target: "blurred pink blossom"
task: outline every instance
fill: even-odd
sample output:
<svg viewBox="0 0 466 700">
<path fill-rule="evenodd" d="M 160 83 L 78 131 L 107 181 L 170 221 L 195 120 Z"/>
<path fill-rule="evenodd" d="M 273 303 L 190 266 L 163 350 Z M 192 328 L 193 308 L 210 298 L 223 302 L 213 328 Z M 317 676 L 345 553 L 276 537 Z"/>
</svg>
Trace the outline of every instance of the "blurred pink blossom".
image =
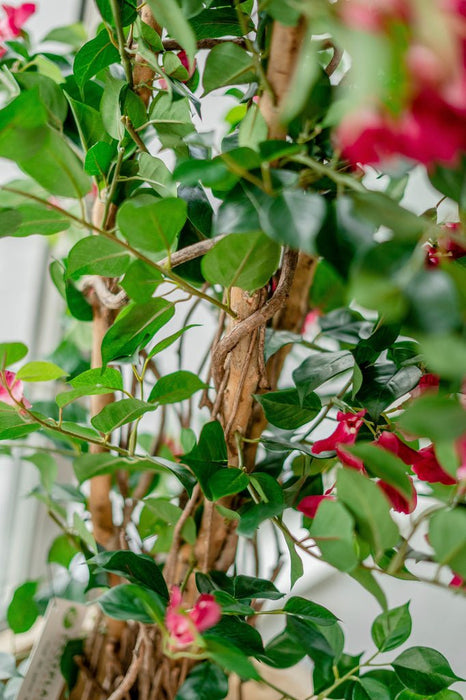
<svg viewBox="0 0 466 700">
<path fill-rule="evenodd" d="M 177 648 L 187 647 L 193 643 L 199 633 L 217 624 L 221 617 L 221 611 L 220 607 L 211 594 L 202 594 L 198 599 L 192 610 L 185 610 L 182 606 L 182 595 L 181 591 L 177 586 L 173 586 L 171 590 L 170 602 L 167 610 L 165 622 L 167 629 L 170 634 L 173 645 Z"/>
<path fill-rule="evenodd" d="M 16 379 L 16 373 L 7 370 L 0 372 L 0 402 L 7 404 L 16 408 L 19 403 L 25 408 L 29 408 L 32 406 L 24 396 L 23 389 L 23 382 Z"/>
<path fill-rule="evenodd" d="M 22 27 L 31 15 L 36 11 L 36 7 L 35 3 L 23 3 L 17 7 L 5 4 L 2 5 L 5 15 L 0 21 L 0 42 L 8 41 L 17 37 L 21 34 Z M 0 58 L 6 53 L 6 49 L 0 45 Z"/>
</svg>

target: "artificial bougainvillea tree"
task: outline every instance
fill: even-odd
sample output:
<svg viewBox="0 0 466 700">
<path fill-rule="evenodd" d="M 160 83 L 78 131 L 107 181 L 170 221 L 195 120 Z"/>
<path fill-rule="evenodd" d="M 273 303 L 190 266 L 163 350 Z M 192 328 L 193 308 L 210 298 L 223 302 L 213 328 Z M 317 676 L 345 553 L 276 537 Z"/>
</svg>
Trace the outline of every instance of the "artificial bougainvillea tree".
<svg viewBox="0 0 466 700">
<path fill-rule="evenodd" d="M 466 578 L 465 239 L 463 225 L 466 206 L 466 5 L 464 0 L 146 0 L 95 0 L 101 21 L 89 39 L 80 25 L 55 29 L 37 45 L 22 29 L 35 5 L 4 6 L 0 22 L 1 64 L 0 156 L 15 162 L 22 174 L 0 188 L 2 236 L 48 235 L 51 246 L 50 276 L 63 300 L 62 341 L 50 357 L 26 357 L 28 349 L 19 341 L 0 345 L 0 436 L 2 452 L 19 454 L 39 467 L 41 485 L 34 491 L 61 531 L 50 547 L 49 562 L 68 570 L 68 595 L 84 595 L 74 576 L 78 563 L 88 569 L 85 595 L 99 606 L 102 617 L 88 638 L 65 649 L 63 668 L 73 698 L 205 699 L 226 698 L 230 676 L 272 686 L 267 668 L 282 669 L 281 698 L 297 699 L 287 692 L 286 670 L 309 658 L 314 700 L 327 698 L 399 700 L 461 698 L 450 686 L 462 679 L 440 652 L 425 646 L 404 646 L 412 631 L 408 604 L 391 609 L 383 589 L 387 577 L 439 586 L 464 595 Z M 309 556 L 356 580 L 382 608 L 372 627 L 373 648 L 358 657 L 346 653 L 342 624 L 330 610 L 292 593 Z M 41 612 L 40 580 L 18 588 L 7 611 L 12 630 L 24 632 Z M 402 205 L 410 171 L 424 165 L 438 204 L 417 216 Z M 256 625 L 269 612 L 283 617 L 283 630 L 265 644 Z M 216 132 L 202 122 L 216 98 L 227 115 Z M 72 463 L 74 483 L 57 482 L 57 459 Z M 43 387 L 43 401 L 27 392 L 30 381 Z M 443 221 L 441 204 L 447 199 L 456 216 Z M 367 172 L 378 175 L 376 190 L 368 187 Z"/>
</svg>

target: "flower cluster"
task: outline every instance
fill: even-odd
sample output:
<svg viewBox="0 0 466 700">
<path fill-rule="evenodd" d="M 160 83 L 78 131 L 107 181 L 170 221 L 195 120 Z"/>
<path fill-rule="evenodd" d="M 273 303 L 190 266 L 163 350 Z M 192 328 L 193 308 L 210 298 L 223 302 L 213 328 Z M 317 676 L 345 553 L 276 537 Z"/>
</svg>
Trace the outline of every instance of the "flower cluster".
<svg viewBox="0 0 466 700">
<path fill-rule="evenodd" d="M 221 608 L 215 600 L 213 596 L 209 594 L 202 594 L 192 609 L 188 610 L 182 607 L 182 595 L 181 591 L 178 587 L 172 586 L 170 600 L 166 615 L 165 623 L 170 636 L 171 646 L 177 649 L 182 649 L 189 646 L 194 643 L 197 638 L 199 633 L 213 626 L 218 623 L 221 617 Z"/>
<path fill-rule="evenodd" d="M 461 152 L 466 150 L 466 130 L 464 126 L 466 114 L 466 13 L 464 0 L 431 0 L 431 22 L 439 21 L 442 27 L 430 27 L 426 33 L 425 18 L 417 4 L 398 0 L 341 0 L 338 4 L 340 18 L 349 27 L 389 35 L 395 23 L 402 24 L 408 38 L 403 67 L 406 80 L 406 101 L 400 112 L 395 114 L 389 103 L 371 102 L 352 112 L 343 119 L 336 132 L 336 144 L 352 165 L 386 162 L 399 154 L 430 167 L 435 161 L 453 165 Z M 446 33 L 448 37 L 444 42 L 436 41 L 436 31 Z"/>
<path fill-rule="evenodd" d="M 5 15 L 0 21 L 0 43 L 16 38 L 20 35 L 24 24 L 35 11 L 36 7 L 35 3 L 23 3 L 19 7 L 15 7 L 5 4 L 1 6 L 5 14 Z M 6 48 L 0 45 L 0 59 L 6 54 Z"/>
</svg>

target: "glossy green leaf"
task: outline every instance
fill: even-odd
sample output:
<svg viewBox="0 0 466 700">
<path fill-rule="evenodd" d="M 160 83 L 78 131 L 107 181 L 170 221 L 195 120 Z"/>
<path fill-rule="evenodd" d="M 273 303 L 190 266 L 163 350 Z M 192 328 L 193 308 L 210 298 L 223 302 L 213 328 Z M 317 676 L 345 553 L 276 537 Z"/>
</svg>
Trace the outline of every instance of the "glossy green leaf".
<svg viewBox="0 0 466 700">
<path fill-rule="evenodd" d="M 246 473 L 239 469 L 233 468 L 222 469 L 214 473 L 209 480 L 209 485 L 212 496 L 212 500 L 218 500 L 223 497 L 241 492 L 246 489 L 249 483 L 249 479 Z"/>
<path fill-rule="evenodd" d="M 116 401 L 108 404 L 95 416 L 91 420 L 92 426 L 104 434 L 108 434 L 128 423 L 135 421 L 147 412 L 155 410 L 155 407 L 137 399 L 131 398 Z"/>
<path fill-rule="evenodd" d="M 68 95 L 68 100 L 77 128 L 83 149 L 87 157 L 88 150 L 105 141 L 108 146 L 112 139 L 105 130 L 102 119 L 101 113 L 97 110 L 81 101 L 75 100 Z M 112 153 L 116 150 L 112 147 Z"/>
<path fill-rule="evenodd" d="M 251 679 L 258 680 L 261 678 L 252 663 L 244 653 L 234 645 L 227 642 L 221 637 L 217 638 L 209 635 L 206 639 L 206 653 L 215 663 L 229 672 L 233 672 L 244 679 Z"/>
<path fill-rule="evenodd" d="M 382 652 L 393 650 L 405 642 L 410 637 L 412 625 L 411 616 L 409 610 L 409 603 L 402 606 L 388 610 L 379 615 L 374 621 L 372 625 L 371 632 L 372 638 L 377 648 Z"/>
<path fill-rule="evenodd" d="M 228 676 L 216 665 L 209 662 L 204 662 L 194 667 L 177 693 L 175 700 L 222 700 L 228 695 Z"/>
<path fill-rule="evenodd" d="M 209 53 L 204 70 L 203 81 L 204 94 L 223 86 L 249 83 L 255 80 L 255 73 L 253 59 L 244 49 L 233 43 L 228 42 L 215 46 Z"/>
<path fill-rule="evenodd" d="M 389 690 L 380 682 L 374 679 L 368 678 L 361 678 L 354 686 L 351 698 L 351 700 L 391 700 L 391 696 Z"/>
<path fill-rule="evenodd" d="M 72 277 L 77 278 L 82 275 L 98 275 L 106 277 L 116 277 L 125 273 L 130 263 L 130 255 L 117 243 L 102 236 L 89 236 L 79 241 L 71 250 L 69 254 L 67 268 L 68 275 Z"/>
<path fill-rule="evenodd" d="M 69 536 L 63 534 L 56 537 L 49 549 L 47 559 L 48 563 L 55 563 L 60 565 L 67 569 L 79 550 L 76 545 Z"/>
<path fill-rule="evenodd" d="M 0 368 L 4 369 L 9 366 L 18 362 L 26 356 L 28 352 L 27 346 L 19 342 L 14 342 L 10 343 L 0 343 Z"/>
<path fill-rule="evenodd" d="M 130 265 L 121 283 L 121 285 L 131 299 L 136 302 L 141 303 L 147 303 L 153 296 L 154 292 L 163 279 L 162 275 L 159 271 L 140 260 L 134 260 Z"/>
<path fill-rule="evenodd" d="M 442 510 L 436 513 L 431 517 L 429 527 L 429 542 L 434 550 L 434 557 L 440 564 L 448 566 L 458 575 L 466 579 L 466 511 L 462 508 L 455 508 L 451 510 Z"/>
<path fill-rule="evenodd" d="M 101 552 L 92 558 L 87 560 L 88 564 L 101 570 L 116 574 L 125 578 L 132 583 L 138 584 L 159 594 L 164 600 L 168 600 L 169 595 L 167 586 L 161 570 L 150 556 L 143 554 L 139 554 L 129 551 L 121 551 Z"/>
<path fill-rule="evenodd" d="M 250 292 L 255 291 L 266 284 L 278 267 L 280 256 L 280 247 L 260 232 L 238 235 L 232 234 L 222 239 L 203 258 L 201 267 L 205 278 L 211 282 L 220 284 L 226 287 L 236 286 Z"/>
<path fill-rule="evenodd" d="M 460 336 L 450 335 L 446 337 L 443 334 L 426 336 L 420 340 L 420 347 L 422 354 L 427 366 L 431 372 L 438 374 L 443 378 L 455 380 L 456 379 L 461 380 L 464 376 L 464 369 L 466 366 L 466 345 L 464 341 Z"/>
<path fill-rule="evenodd" d="M 22 92 L 6 106 L 0 110 L 0 156 L 17 162 L 24 158 L 28 158 L 34 155 L 43 148 L 48 132 L 46 126 L 48 118 L 47 112 L 40 99 L 38 88 Z"/>
<path fill-rule="evenodd" d="M 214 473 L 221 469 L 226 467 L 227 459 L 227 450 L 223 430 L 219 422 L 213 421 L 203 426 L 197 445 L 188 453 L 182 456 L 182 462 L 188 465 L 196 476 L 205 495 L 210 499 L 212 498 L 210 487 L 210 479 Z"/>
<path fill-rule="evenodd" d="M 319 353 L 314 353 L 307 358 L 298 368 L 293 371 L 293 380 L 295 383 L 301 400 L 325 382 L 344 371 L 351 369 L 354 364 L 354 359 L 351 353 L 347 351 L 337 351 L 339 352 Z"/>
<path fill-rule="evenodd" d="M 162 299 L 152 299 L 144 304 L 132 304 L 128 306 L 121 312 L 112 326 L 107 332 L 102 342 L 102 361 L 105 366 L 114 359 L 129 358 L 141 347 L 147 344 L 156 332 L 170 320 L 174 314 L 174 308 L 172 304 Z"/>
<path fill-rule="evenodd" d="M 106 29 L 102 29 L 97 36 L 83 45 L 76 55 L 74 62 L 73 69 L 74 75 L 78 86 L 82 88 L 86 82 L 96 75 L 99 71 L 114 63 L 120 63 L 120 56 L 118 50 L 110 40 L 109 35 Z"/>
<path fill-rule="evenodd" d="M 14 232 L 8 233 L 5 230 L 5 235 L 13 235 L 16 237 L 26 237 L 32 235 L 52 235 L 67 230 L 70 226 L 70 219 L 65 215 L 44 205 L 32 204 L 22 204 L 15 210 L 20 218 L 19 224 Z"/>
<path fill-rule="evenodd" d="M 314 242 L 315 238 L 321 227 L 326 214 L 325 200 L 320 195 L 299 190 L 286 190 L 274 200 L 269 208 L 261 218 L 261 222 L 267 235 L 277 242 L 312 254 L 316 252 Z"/>
<path fill-rule="evenodd" d="M 67 372 L 62 369 L 53 363 L 42 361 L 34 361 L 26 364 L 17 371 L 17 379 L 28 382 L 34 382 L 51 381 L 66 376 Z"/>
<path fill-rule="evenodd" d="M 160 24 L 167 29 L 170 36 L 177 40 L 186 52 L 190 60 L 193 61 L 197 50 L 196 38 L 191 27 L 185 18 L 176 0 L 147 0 L 148 5 Z"/>
<path fill-rule="evenodd" d="M 238 21 L 238 16 L 236 10 L 225 5 L 226 6 L 212 7 L 198 14 L 189 21 L 194 30 L 198 40 L 205 38 L 215 38 L 225 36 L 243 36 L 243 31 Z M 252 24 L 245 14 L 244 19 L 250 31 L 253 27 Z"/>
<path fill-rule="evenodd" d="M 141 622 L 145 624 L 154 624 L 154 622 L 162 622 L 164 618 L 164 603 L 161 597 L 153 591 L 134 584 L 121 584 L 110 589 L 100 597 L 97 601 L 105 615 L 120 620 L 131 620 Z"/>
<path fill-rule="evenodd" d="M 330 626 L 336 624 L 338 618 L 330 611 L 326 608 L 318 604 L 303 598 L 294 596 L 288 599 L 283 609 L 288 616 L 292 616 L 305 621 L 311 622 L 319 626 Z"/>
<path fill-rule="evenodd" d="M 426 222 L 420 217 L 402 207 L 387 195 L 381 192 L 366 192 L 362 193 L 354 192 L 351 196 L 355 206 L 354 207 L 355 213 L 363 219 L 367 220 L 373 223 L 377 226 L 386 226 L 392 230 L 396 238 L 417 241 L 419 237 L 423 232 L 426 226 Z"/>
<path fill-rule="evenodd" d="M 161 197 L 176 197 L 176 186 L 173 181 L 172 174 L 163 161 L 147 153 L 141 153 L 139 160 L 139 174 Z"/>
<path fill-rule="evenodd" d="M 191 372 L 185 370 L 182 370 L 166 375 L 158 379 L 149 396 L 148 401 L 162 405 L 176 403 L 190 398 L 193 394 L 202 389 L 205 389 L 207 385 L 199 379 L 199 377 Z"/>
<path fill-rule="evenodd" d="M 315 539 L 321 551 L 322 557 L 325 561 L 342 571 L 351 571 L 357 566 L 358 562 L 355 549 L 353 532 L 354 524 L 353 519 L 346 509 L 338 502 L 326 500 L 321 503 L 313 520 L 310 530 L 311 537 Z"/>
<path fill-rule="evenodd" d="M 453 672 L 446 658 L 439 652 L 431 648 L 418 646 L 407 649 L 400 654 L 391 664 L 399 678 L 406 687 L 417 693 L 431 695 L 449 687 L 453 683 L 462 679 Z"/>
<path fill-rule="evenodd" d="M 289 668 L 296 665 L 305 655 L 305 651 L 297 645 L 294 637 L 285 630 L 270 641 L 265 648 L 266 663 L 276 668 Z"/>
<path fill-rule="evenodd" d="M 161 253 L 170 250 L 185 222 L 187 217 L 187 210 L 186 203 L 178 198 L 169 198 L 158 200 L 146 195 L 141 195 L 135 198 L 126 201 L 119 210 L 117 216 L 117 225 L 123 235 L 133 247 L 149 251 L 153 253 Z"/>
<path fill-rule="evenodd" d="M 32 626 L 36 620 L 39 614 L 39 609 L 35 599 L 38 587 L 38 581 L 27 581 L 18 587 L 15 591 L 7 610 L 7 621 L 11 630 L 16 634 L 27 632 Z"/>
<path fill-rule="evenodd" d="M 241 599 L 248 599 L 257 598 L 273 600 L 277 600 L 283 597 L 284 594 L 280 592 L 272 582 L 266 579 L 243 575 L 234 576 L 233 587 L 233 593 L 236 598 Z"/>
<path fill-rule="evenodd" d="M 390 504 L 375 483 L 355 470 L 349 469 L 342 469 L 338 471 L 337 482 L 338 497 L 350 511 L 355 520 L 360 534 L 371 546 L 377 558 L 383 555 L 386 550 L 396 545 L 399 538 L 398 529 L 389 514 Z"/>
<path fill-rule="evenodd" d="M 148 357 L 151 358 L 164 350 L 169 347 L 177 341 L 185 332 L 191 328 L 199 326 L 199 324 L 190 324 L 163 339 L 154 345 L 148 354 Z"/>
<path fill-rule="evenodd" d="M 318 414 L 321 409 L 321 402 L 317 394 L 313 393 L 307 394 L 301 402 L 296 389 L 285 389 L 254 396 L 261 405 L 267 419 L 271 424 L 285 430 L 293 430 L 311 421 Z"/>
<path fill-rule="evenodd" d="M 99 141 L 91 146 L 86 154 L 84 168 L 87 174 L 101 179 L 106 176 L 115 154 L 115 150 L 113 146 L 103 141 Z"/>
<path fill-rule="evenodd" d="M 23 419 L 19 413 L 13 408 L 4 404 L 0 403 L 0 440 L 6 440 L 23 438 L 29 434 L 40 429 L 40 426 L 36 423 L 29 423 Z"/>
<path fill-rule="evenodd" d="M 398 421 L 398 425 L 404 430 L 413 435 L 430 438 L 434 442 L 438 441 L 453 440 L 466 433 L 466 413 L 457 400 L 435 395 L 424 395 L 415 400 L 406 410 Z"/>
<path fill-rule="evenodd" d="M 118 0 L 119 20 L 124 27 L 132 23 L 137 18 L 137 5 L 136 0 Z M 103 19 L 109 24 L 114 25 L 115 21 L 110 0 L 96 0 L 96 4 Z"/>
</svg>

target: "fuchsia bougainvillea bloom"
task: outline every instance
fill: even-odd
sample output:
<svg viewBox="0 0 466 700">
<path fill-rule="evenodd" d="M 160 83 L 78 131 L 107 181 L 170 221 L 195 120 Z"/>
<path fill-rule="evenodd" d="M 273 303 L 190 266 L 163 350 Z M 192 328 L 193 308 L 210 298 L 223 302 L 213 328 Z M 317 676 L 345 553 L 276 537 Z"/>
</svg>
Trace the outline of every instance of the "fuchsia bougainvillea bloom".
<svg viewBox="0 0 466 700">
<path fill-rule="evenodd" d="M 36 7 L 35 3 L 22 3 L 19 7 L 15 7 L 5 4 L 1 6 L 5 14 L 5 15 L 0 21 L 0 43 L 6 41 L 16 38 L 21 34 L 21 31 L 24 24 L 35 11 Z M 0 58 L 6 53 L 6 49 L 0 45 Z"/>
<path fill-rule="evenodd" d="M 24 397 L 22 381 L 16 379 L 16 373 L 7 370 L 0 372 L 0 402 L 17 408 L 19 403 L 25 408 L 30 408 L 31 406 L 28 400 Z"/>
<path fill-rule="evenodd" d="M 389 35 L 394 22 L 403 23 L 408 40 L 404 58 L 405 86 L 405 102 L 395 115 L 389 103 L 377 102 L 368 97 L 368 102 L 345 116 L 335 133 L 336 144 L 344 156 L 353 166 L 377 164 L 403 156 L 430 167 L 435 163 L 454 164 L 461 152 L 466 150 L 466 131 L 464 127 L 466 116 L 466 40 L 464 8 L 463 2 L 448 2 L 437 0 L 437 11 L 444 21 L 444 29 L 449 35 L 449 49 L 427 37 L 415 4 L 393 0 L 343 0 L 337 5 L 340 18 L 350 28 Z"/>
<path fill-rule="evenodd" d="M 409 478 L 411 485 L 411 497 L 409 500 L 394 487 L 383 480 L 378 481 L 377 484 L 381 490 L 385 493 L 389 500 L 393 509 L 398 512 L 408 514 L 412 513 L 415 509 L 417 504 L 417 493 L 412 479 L 410 476 Z"/>
<path fill-rule="evenodd" d="M 181 591 L 177 586 L 173 586 L 171 590 L 170 600 L 166 615 L 165 623 L 171 638 L 171 645 L 176 648 L 181 649 L 191 645 L 196 639 L 199 633 L 213 626 L 218 623 L 221 617 L 221 608 L 215 600 L 213 596 L 209 594 L 202 594 L 198 599 L 192 610 L 187 610 L 182 607 L 182 595 Z"/>
<path fill-rule="evenodd" d="M 335 430 L 329 437 L 315 442 L 311 450 L 316 454 L 319 454 L 326 451 L 336 451 L 338 457 L 344 465 L 365 472 L 363 463 L 361 459 L 345 451 L 343 445 L 354 445 L 359 431 L 363 423 L 363 418 L 366 413 L 365 409 L 355 414 L 348 412 L 349 413 L 337 412 L 337 418 L 338 424 Z"/>
<path fill-rule="evenodd" d="M 306 516 L 310 518 L 314 518 L 321 503 L 326 500 L 335 500 L 335 496 L 330 495 L 331 489 L 324 494 L 320 495 L 313 495 L 305 497 L 302 499 L 296 509 Z"/>
<path fill-rule="evenodd" d="M 446 485 L 452 485 L 456 483 L 456 480 L 442 468 L 436 457 L 435 450 L 433 445 L 430 445 L 418 451 L 418 456 L 416 462 L 412 466 L 413 471 L 421 481 L 425 481 L 431 483 L 440 483 Z"/>
</svg>

